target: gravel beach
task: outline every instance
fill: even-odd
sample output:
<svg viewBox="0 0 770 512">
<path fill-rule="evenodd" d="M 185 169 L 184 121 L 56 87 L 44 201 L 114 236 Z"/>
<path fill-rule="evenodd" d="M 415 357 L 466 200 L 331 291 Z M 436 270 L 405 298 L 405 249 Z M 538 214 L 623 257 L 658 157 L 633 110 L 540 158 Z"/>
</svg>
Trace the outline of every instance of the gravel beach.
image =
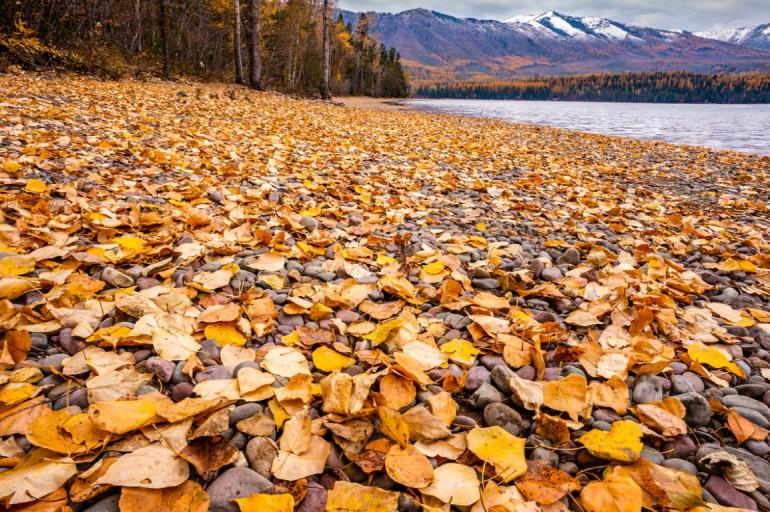
<svg viewBox="0 0 770 512">
<path fill-rule="evenodd" d="M 0 76 L 0 463 L 0 502 L 17 511 L 47 502 L 51 509 L 98 512 L 140 510 L 139 502 L 174 512 L 278 510 L 322 511 L 519 510 L 770 509 L 770 158 L 475 119 L 297 100 L 229 85 L 99 80 L 69 75 L 20 74 Z"/>
</svg>

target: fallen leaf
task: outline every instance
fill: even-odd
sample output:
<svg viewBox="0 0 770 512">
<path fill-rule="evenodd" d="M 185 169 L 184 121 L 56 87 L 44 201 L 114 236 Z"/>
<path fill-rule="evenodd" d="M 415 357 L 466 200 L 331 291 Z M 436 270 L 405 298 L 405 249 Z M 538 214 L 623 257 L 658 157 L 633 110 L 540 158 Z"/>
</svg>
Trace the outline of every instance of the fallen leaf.
<svg viewBox="0 0 770 512">
<path fill-rule="evenodd" d="M 482 460 L 494 465 L 497 476 L 501 478 L 503 482 L 508 482 L 525 473 L 527 469 L 524 451 L 525 440 L 512 435 L 500 427 L 481 428 L 477 427 L 468 432 L 467 437 L 468 449 Z"/>
<path fill-rule="evenodd" d="M 293 512 L 294 508 L 294 497 L 290 494 L 257 494 L 246 497 L 234 499 L 239 508 L 240 512 Z"/>
<path fill-rule="evenodd" d="M 428 458 L 420 452 L 412 445 L 407 445 L 403 449 L 397 444 L 392 446 L 390 450 L 385 457 L 385 466 L 387 473 L 394 481 L 407 487 L 421 489 L 428 486 L 433 480 L 433 476 L 434 470 Z"/>
<path fill-rule="evenodd" d="M 606 480 L 591 482 L 584 487 L 580 495 L 581 501 L 586 512 L 640 512 L 642 508 L 642 489 L 630 478 L 610 475 Z"/>
<path fill-rule="evenodd" d="M 562 470 L 553 467 L 542 461 L 526 461 L 527 469 L 526 473 L 517 478 L 515 482 L 516 487 L 528 501 L 534 501 L 542 505 L 550 505 L 558 501 L 567 494 L 581 489 L 580 483 Z"/>
<path fill-rule="evenodd" d="M 620 420 L 613 423 L 609 432 L 594 429 L 582 436 L 579 441 L 596 457 L 623 462 L 633 462 L 639 459 L 643 444 L 641 440 L 642 436 L 642 430 L 639 424 L 629 421 Z"/>
<path fill-rule="evenodd" d="M 189 441 L 187 445 L 179 454 L 180 457 L 194 466 L 196 470 L 203 480 L 209 480 L 214 477 L 221 467 L 234 463 L 238 458 L 239 450 L 228 440 L 218 436 L 216 437 L 200 437 Z"/>
<path fill-rule="evenodd" d="M 355 359 L 345 356 L 327 347 L 323 346 L 313 351 L 312 358 L 314 364 L 317 369 L 326 372 L 337 372 L 355 363 Z"/>
<path fill-rule="evenodd" d="M 57 454 L 46 450 L 37 448 L 32 450 L 23 461 L 12 469 L 0 473 L 0 499 L 7 506 L 35 501 L 55 491 L 77 473 L 77 469 L 75 463 L 68 459 L 57 460 Z"/>
<path fill-rule="evenodd" d="M 162 489 L 153 489 L 126 487 L 122 487 L 119 502 L 120 512 L 145 512 L 149 510 L 153 512 L 207 512 L 209 508 L 209 500 L 208 496 L 199 483 L 188 480 L 180 485 Z"/>
<path fill-rule="evenodd" d="M 453 463 L 448 463 L 438 467 L 434 471 L 434 482 L 421 490 L 422 494 L 435 497 L 444 503 L 459 506 L 470 506 L 480 500 L 480 483 L 474 469 L 465 465 Z"/>
<path fill-rule="evenodd" d="M 102 477 L 96 481 L 94 485 L 107 484 L 124 487 L 138 487 L 152 489 L 159 489 L 178 486 L 185 482 L 189 476 L 189 470 L 187 462 L 177 456 L 170 448 L 157 444 L 153 444 L 137 450 L 131 453 L 121 456 L 119 460 L 112 464 Z"/>
<path fill-rule="evenodd" d="M 287 451 L 279 450 L 278 455 L 273 461 L 272 466 L 272 472 L 275 477 L 282 480 L 294 481 L 314 475 L 322 473 L 331 448 L 330 444 L 322 438 L 314 435 L 309 448 L 306 452 L 298 455 Z"/>
<path fill-rule="evenodd" d="M 334 483 L 333 488 L 327 493 L 326 512 L 396 512 L 398 508 L 399 493 L 369 486 L 339 480 Z"/>
<path fill-rule="evenodd" d="M 547 406 L 558 411 L 567 412 L 570 417 L 573 421 L 577 421 L 586 404 L 587 382 L 583 375 L 571 374 L 566 377 L 557 381 L 551 381 L 543 383 L 543 405 Z"/>
<path fill-rule="evenodd" d="M 157 410 L 157 403 L 141 400 L 128 400 L 96 403 L 89 407 L 88 417 L 98 429 L 117 434 L 124 434 L 141 428 L 150 424 L 155 417 Z"/>
<path fill-rule="evenodd" d="M 739 366 L 728 359 L 727 355 L 721 351 L 715 348 L 711 348 L 699 343 L 695 343 L 688 346 L 687 350 L 690 357 L 695 361 L 719 369 L 726 369 L 741 378 L 746 378 L 745 372 Z"/>
</svg>

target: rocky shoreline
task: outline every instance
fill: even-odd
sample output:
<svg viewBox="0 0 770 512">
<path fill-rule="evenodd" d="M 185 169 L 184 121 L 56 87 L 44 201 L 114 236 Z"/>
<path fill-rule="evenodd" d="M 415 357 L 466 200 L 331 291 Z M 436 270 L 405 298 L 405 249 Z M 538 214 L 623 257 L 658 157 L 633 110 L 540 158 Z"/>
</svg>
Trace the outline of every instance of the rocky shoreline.
<svg viewBox="0 0 770 512">
<path fill-rule="evenodd" d="M 511 510 L 770 509 L 770 216 L 770 158 L 448 116 L 342 108 L 220 85 L 98 81 L 82 77 L 24 74 L 0 77 L 0 344 L 0 481 L 0 502 L 18 511 L 48 501 L 52 510 L 125 511 L 154 499 L 175 511 L 336 510 Z"/>
</svg>

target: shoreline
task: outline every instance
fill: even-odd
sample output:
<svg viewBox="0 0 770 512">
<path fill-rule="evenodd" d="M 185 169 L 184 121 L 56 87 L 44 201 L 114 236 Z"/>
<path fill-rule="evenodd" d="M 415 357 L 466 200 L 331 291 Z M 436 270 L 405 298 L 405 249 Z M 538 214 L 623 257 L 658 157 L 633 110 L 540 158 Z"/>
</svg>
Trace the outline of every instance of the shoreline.
<svg viewBox="0 0 770 512">
<path fill-rule="evenodd" d="M 767 159 L 770 163 L 770 155 L 757 150 L 725 148 L 681 143 L 673 141 L 604 133 L 596 131 L 587 131 L 571 128 L 551 125 L 543 123 L 529 123 L 501 118 L 489 117 L 478 114 L 468 113 L 440 112 L 404 103 L 411 98 L 403 99 L 374 98 L 366 97 L 340 97 L 333 100 L 335 105 L 353 109 L 386 112 L 408 112 L 421 113 L 429 115 L 457 117 L 462 118 L 502 122 L 517 126 L 526 127 L 533 129 L 545 129 L 560 130 L 580 135 L 592 135 L 653 144 L 661 144 L 689 151 L 696 150 L 735 153 L 742 155 Z M 493 101 L 531 101 L 529 100 L 489 100 Z M 657 105 L 660 103 L 646 103 L 650 105 Z M 578 102 L 582 103 L 593 103 L 591 102 Z M 624 103 L 631 105 L 635 103 Z"/>
</svg>

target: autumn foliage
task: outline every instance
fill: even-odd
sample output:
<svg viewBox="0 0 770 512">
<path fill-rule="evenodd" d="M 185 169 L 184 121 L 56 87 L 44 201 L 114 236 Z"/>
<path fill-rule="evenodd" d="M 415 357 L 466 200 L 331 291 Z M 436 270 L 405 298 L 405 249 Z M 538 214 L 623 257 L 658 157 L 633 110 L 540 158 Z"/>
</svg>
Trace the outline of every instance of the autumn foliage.
<svg viewBox="0 0 770 512">
<path fill-rule="evenodd" d="M 770 330 L 769 158 L 472 119 L 358 110 L 224 85 L 138 81 L 104 82 L 81 77 L 23 74 L 0 77 L 0 460 L 0 503 L 12 511 L 73 510 L 113 495 L 121 511 L 202 512 L 206 510 L 372 512 L 460 507 L 471 512 L 559 511 L 724 510 L 704 500 L 701 475 L 649 460 L 650 452 L 691 436 L 717 447 L 696 461 L 745 499 L 766 484 L 733 451 L 746 443 L 766 440 L 768 433 L 723 390 L 767 377 L 770 366 L 746 339 Z M 686 371 L 708 386 L 710 401 L 694 392 L 641 399 L 640 390 Z M 740 289 L 729 304 L 716 294 L 719 278 Z"/>
</svg>

